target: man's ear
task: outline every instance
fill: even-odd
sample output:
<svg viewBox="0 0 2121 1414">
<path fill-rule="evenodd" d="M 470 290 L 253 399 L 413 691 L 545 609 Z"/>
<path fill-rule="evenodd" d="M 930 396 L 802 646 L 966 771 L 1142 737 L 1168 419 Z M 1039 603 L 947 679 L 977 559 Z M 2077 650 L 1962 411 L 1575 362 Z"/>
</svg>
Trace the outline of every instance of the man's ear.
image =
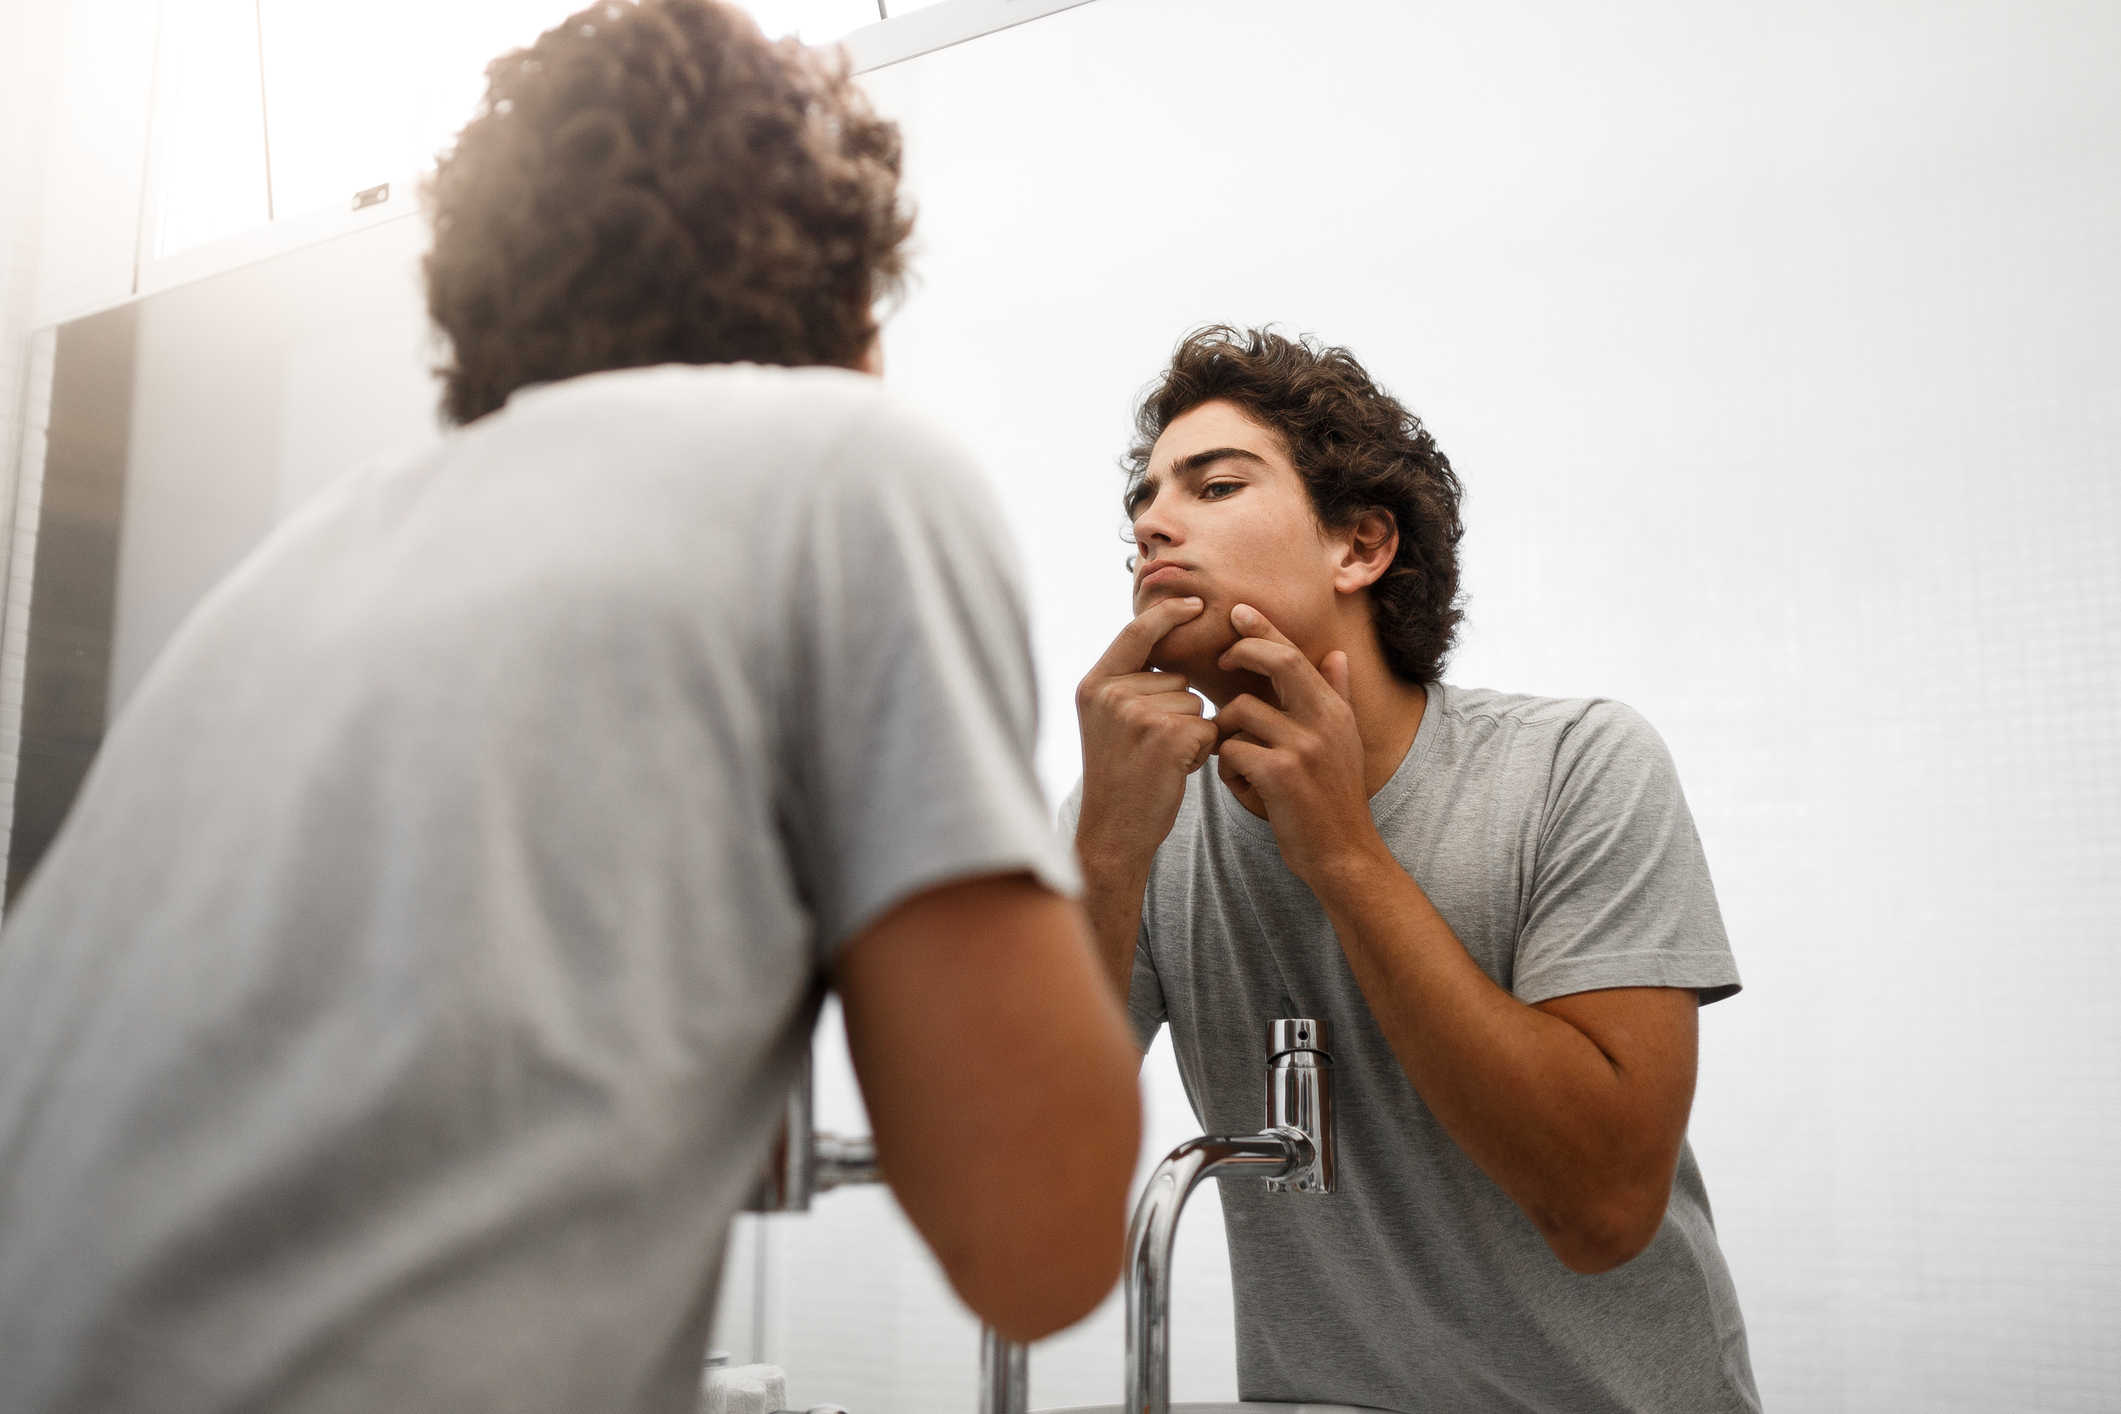
<svg viewBox="0 0 2121 1414">
<path fill-rule="evenodd" d="M 1398 545 L 1396 521 L 1389 511 L 1373 509 L 1364 513 L 1343 536 L 1342 550 L 1335 568 L 1335 590 L 1343 595 L 1364 589 L 1382 577 L 1393 561 Z"/>
</svg>

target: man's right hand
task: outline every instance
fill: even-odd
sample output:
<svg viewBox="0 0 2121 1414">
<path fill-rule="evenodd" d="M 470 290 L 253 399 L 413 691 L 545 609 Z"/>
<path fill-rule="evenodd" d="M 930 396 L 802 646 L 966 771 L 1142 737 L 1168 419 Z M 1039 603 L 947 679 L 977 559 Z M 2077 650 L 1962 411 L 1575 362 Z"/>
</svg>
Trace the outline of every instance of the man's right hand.
<svg viewBox="0 0 2121 1414">
<path fill-rule="evenodd" d="M 1183 798 L 1186 777 L 1210 759 L 1218 732 L 1182 674 L 1145 669 L 1152 649 L 1168 632 L 1202 612 L 1200 598 L 1159 600 L 1127 625 L 1077 687 L 1076 701 L 1082 740 L 1084 778 L 1082 804 L 1076 835 L 1078 854 L 1121 868 L 1147 864 L 1172 827 Z"/>
<path fill-rule="evenodd" d="M 1183 675 L 1146 669 L 1151 650 L 1168 632 L 1202 613 L 1202 599 L 1176 598 L 1158 601 L 1130 622 L 1077 687 L 1076 699 L 1083 751 L 1083 792 L 1075 842 L 1085 873 L 1086 901 L 1105 962 L 1121 998 L 1126 995 L 1142 898 L 1152 857 L 1173 826 L 1184 795 L 1186 777 L 1210 759 L 1218 734 Z"/>
</svg>

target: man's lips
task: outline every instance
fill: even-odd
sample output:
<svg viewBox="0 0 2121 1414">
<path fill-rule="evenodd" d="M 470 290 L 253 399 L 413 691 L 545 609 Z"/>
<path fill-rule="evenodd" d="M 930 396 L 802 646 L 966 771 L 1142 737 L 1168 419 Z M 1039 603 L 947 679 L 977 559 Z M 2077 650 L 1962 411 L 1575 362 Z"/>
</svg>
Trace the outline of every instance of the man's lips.
<svg viewBox="0 0 2121 1414">
<path fill-rule="evenodd" d="M 1137 581 L 1137 591 L 1146 589 L 1152 585 L 1170 580 L 1187 572 L 1190 567 L 1173 562 L 1151 561 L 1144 565 L 1143 570 Z"/>
</svg>

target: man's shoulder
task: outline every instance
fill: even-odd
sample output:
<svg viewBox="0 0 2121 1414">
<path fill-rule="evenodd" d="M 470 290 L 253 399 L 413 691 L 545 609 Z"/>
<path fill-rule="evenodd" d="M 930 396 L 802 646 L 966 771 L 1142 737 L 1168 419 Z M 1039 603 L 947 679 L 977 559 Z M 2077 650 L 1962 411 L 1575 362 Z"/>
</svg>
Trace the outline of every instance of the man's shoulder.
<svg viewBox="0 0 2121 1414">
<path fill-rule="evenodd" d="M 824 410 L 835 406 L 860 407 L 889 397 L 879 380 L 844 369 L 817 367 L 796 368 L 748 363 L 669 364 L 604 370 L 517 389 L 506 402 L 503 417 L 581 415 L 595 409 L 621 408 L 638 415 L 662 415 L 674 420 L 737 414 L 762 407 L 781 413 L 793 402 Z"/>
<path fill-rule="evenodd" d="M 1462 750 L 1475 741 L 1496 739 L 1499 733 L 1511 747 L 1546 745 L 1579 749 L 1595 746 L 1658 740 L 1655 730 L 1643 715 L 1623 702 L 1600 696 L 1565 698 L 1438 684 L 1444 722 Z"/>
<path fill-rule="evenodd" d="M 741 363 L 704 365 L 672 364 L 601 372 L 518 390 L 494 421 L 496 432 L 507 429 L 534 437 L 587 429 L 635 442 L 665 440 L 681 446 L 725 451 L 735 446 L 786 466 L 827 461 L 851 452 L 853 461 L 872 463 L 902 448 L 915 466 L 959 459 L 961 448 L 939 420 L 912 397 L 869 375 L 832 367 L 786 367 Z"/>
<path fill-rule="evenodd" d="M 1601 697 L 1559 697 L 1438 683 L 1442 709 L 1446 717 L 1461 722 L 1501 722 L 1543 729 L 1565 730 L 1598 707 L 1622 705 Z"/>
<path fill-rule="evenodd" d="M 1677 770 L 1663 738 L 1642 714 L 1623 702 L 1603 697 L 1564 698 L 1444 687 L 1444 726 L 1433 767 L 1457 781 L 1460 788 L 1522 797 L 1528 808 L 1546 812 L 1557 798 L 1572 796 L 1606 800 L 1641 798 L 1643 793 L 1677 790 Z"/>
</svg>

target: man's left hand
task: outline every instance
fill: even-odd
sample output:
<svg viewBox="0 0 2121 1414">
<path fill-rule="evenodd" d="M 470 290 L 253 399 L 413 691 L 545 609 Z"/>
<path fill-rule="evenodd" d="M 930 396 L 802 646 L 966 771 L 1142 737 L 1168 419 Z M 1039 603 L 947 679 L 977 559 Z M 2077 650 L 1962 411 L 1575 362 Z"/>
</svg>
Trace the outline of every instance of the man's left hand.
<svg viewBox="0 0 2121 1414">
<path fill-rule="evenodd" d="M 1330 652 L 1315 666 L 1257 610 L 1239 605 L 1230 619 L 1243 638 L 1222 656 L 1222 667 L 1264 675 L 1282 701 L 1278 708 L 1244 694 L 1219 711 L 1219 775 L 1248 806 L 1270 819 L 1285 863 L 1319 898 L 1370 1011 L 1414 1088 L 1451 1137 L 1524 1211 L 1564 1265 L 1581 1274 L 1604 1272 L 1633 1258 L 1655 1238 L 1664 1220 L 1691 1102 L 1696 1066 L 1696 994 L 1687 988 L 1631 987 L 1589 991 L 1527 1006 L 1486 976 L 1414 879 L 1390 855 L 1370 815 L 1363 748 L 1350 701 L 1346 655 Z"/>
<path fill-rule="evenodd" d="M 1316 666 L 1258 610 L 1241 604 L 1232 609 L 1231 624 L 1244 637 L 1222 655 L 1218 665 L 1229 671 L 1249 671 L 1270 680 L 1281 702 L 1278 708 L 1251 694 L 1240 695 L 1218 710 L 1218 775 L 1242 803 L 1271 822 L 1285 864 L 1316 892 L 1322 892 L 1329 873 L 1371 860 L 1386 849 L 1371 816 L 1365 782 L 1364 751 L 1350 699 L 1348 659 L 1342 651 L 1329 652 Z"/>
</svg>

